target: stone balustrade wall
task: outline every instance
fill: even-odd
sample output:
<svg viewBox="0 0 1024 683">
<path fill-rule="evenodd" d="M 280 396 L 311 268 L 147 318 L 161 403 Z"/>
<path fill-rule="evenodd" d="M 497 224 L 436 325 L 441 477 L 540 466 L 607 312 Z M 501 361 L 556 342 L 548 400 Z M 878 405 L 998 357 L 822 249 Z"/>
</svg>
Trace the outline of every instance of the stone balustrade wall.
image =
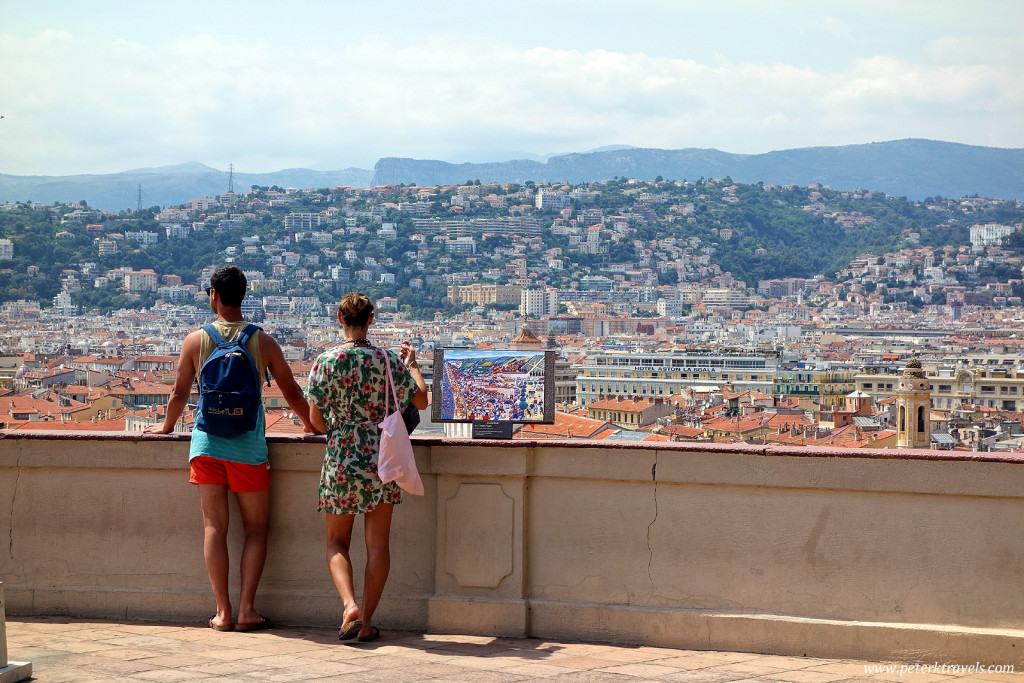
<svg viewBox="0 0 1024 683">
<path fill-rule="evenodd" d="M 490 442 L 416 439 L 416 451 L 427 495 L 407 497 L 394 515 L 391 576 L 377 617 L 384 628 L 644 643 L 664 646 L 848 658 L 1005 664 L 1024 664 L 1024 540 L 1018 532 L 1024 515 L 1024 454 L 998 454 L 666 444 L 648 445 L 553 441 Z M 9 432 L 0 437 L 0 569 L 9 615 L 59 615 L 204 622 L 214 608 L 202 556 L 201 518 L 197 493 L 187 482 L 187 437 Z M 272 438 L 272 520 L 270 550 L 256 606 L 280 623 L 337 627 L 342 609 L 325 565 L 324 518 L 315 509 L 323 437 Z M 358 588 L 363 560 L 361 524 L 357 523 L 354 553 Z M 241 541 L 237 516 L 232 529 L 233 558 Z"/>
</svg>

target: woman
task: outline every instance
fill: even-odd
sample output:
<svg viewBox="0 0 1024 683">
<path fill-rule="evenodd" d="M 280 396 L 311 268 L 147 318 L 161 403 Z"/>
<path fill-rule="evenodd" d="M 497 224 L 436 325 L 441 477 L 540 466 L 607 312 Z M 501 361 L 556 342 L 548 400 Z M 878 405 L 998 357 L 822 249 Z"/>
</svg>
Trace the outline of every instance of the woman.
<svg viewBox="0 0 1024 683">
<path fill-rule="evenodd" d="M 414 350 L 408 341 L 402 343 L 400 358 L 392 352 L 374 347 L 368 340 L 368 329 L 374 319 L 374 304 L 362 293 L 348 293 L 338 306 L 338 318 L 343 328 L 345 342 L 319 356 L 312 367 L 306 389 L 313 426 L 327 433 L 327 446 L 319 488 L 319 509 L 326 512 L 327 562 L 345 609 L 339 639 L 375 640 L 381 632 L 372 624 L 373 615 L 382 594 L 390 568 L 389 539 L 393 505 L 401 502 L 401 490 L 395 482 L 383 483 L 377 475 L 379 436 L 378 423 L 396 407 L 386 405 L 387 376 L 385 363 L 389 362 L 400 410 L 410 403 L 421 410 L 428 406 L 427 389 L 417 364 Z M 364 514 L 364 532 L 367 554 L 361 607 L 355 600 L 352 568 L 349 551 L 354 520 L 356 514 Z"/>
</svg>

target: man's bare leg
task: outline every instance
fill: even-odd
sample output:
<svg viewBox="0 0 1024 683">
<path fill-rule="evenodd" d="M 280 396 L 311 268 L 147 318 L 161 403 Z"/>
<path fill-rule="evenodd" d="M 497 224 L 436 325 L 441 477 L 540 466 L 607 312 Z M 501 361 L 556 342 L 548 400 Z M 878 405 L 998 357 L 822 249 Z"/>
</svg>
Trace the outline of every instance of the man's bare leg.
<svg viewBox="0 0 1024 683">
<path fill-rule="evenodd" d="M 199 491 L 204 523 L 204 557 L 216 603 L 217 610 L 211 622 L 211 626 L 228 627 L 232 625 L 232 607 L 228 590 L 229 560 L 227 545 L 227 536 L 229 521 L 229 512 L 227 486 L 220 484 L 201 484 L 197 486 Z"/>
<path fill-rule="evenodd" d="M 256 624 L 262 622 L 262 616 L 257 613 L 254 606 L 254 599 L 266 560 L 269 519 L 270 491 L 236 492 L 241 514 L 244 532 L 244 540 L 240 564 L 241 582 L 241 590 L 237 624 Z"/>
</svg>

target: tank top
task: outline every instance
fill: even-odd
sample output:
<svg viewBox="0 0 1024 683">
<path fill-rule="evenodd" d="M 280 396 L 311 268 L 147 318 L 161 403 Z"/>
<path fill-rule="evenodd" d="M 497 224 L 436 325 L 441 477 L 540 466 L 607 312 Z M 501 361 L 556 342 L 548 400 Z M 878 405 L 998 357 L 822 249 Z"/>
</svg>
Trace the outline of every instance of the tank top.
<svg viewBox="0 0 1024 683">
<path fill-rule="evenodd" d="M 225 437 L 209 434 L 200 430 L 192 430 L 189 458 L 204 456 L 232 462 L 256 465 L 268 462 L 265 434 L 265 419 L 262 403 L 254 430 L 236 437 Z M 234 322 L 214 321 L 213 323 L 219 333 L 228 341 L 237 338 L 248 323 L 244 321 Z M 259 339 L 260 331 L 256 331 L 245 344 L 258 369 L 261 381 L 267 380 L 259 348 Z M 215 348 L 215 344 L 205 332 L 201 332 L 201 341 L 199 361 L 196 370 L 197 381 L 202 365 Z"/>
</svg>

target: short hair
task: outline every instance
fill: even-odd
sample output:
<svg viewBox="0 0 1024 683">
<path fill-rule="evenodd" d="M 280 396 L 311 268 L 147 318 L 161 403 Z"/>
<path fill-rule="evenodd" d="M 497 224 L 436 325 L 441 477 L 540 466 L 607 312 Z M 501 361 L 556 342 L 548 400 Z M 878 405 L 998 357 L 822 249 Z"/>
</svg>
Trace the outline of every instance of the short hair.
<svg viewBox="0 0 1024 683">
<path fill-rule="evenodd" d="M 342 319 L 343 325 L 354 327 L 364 327 L 368 324 L 370 315 L 374 312 L 375 307 L 372 301 L 362 292 L 350 292 L 343 297 L 338 307 L 338 312 Z"/>
<path fill-rule="evenodd" d="M 215 270 L 210 279 L 211 286 L 218 294 L 223 304 L 230 307 L 236 307 L 240 306 L 245 295 L 247 286 L 247 280 L 241 269 L 235 266 L 220 266 Z"/>
</svg>

